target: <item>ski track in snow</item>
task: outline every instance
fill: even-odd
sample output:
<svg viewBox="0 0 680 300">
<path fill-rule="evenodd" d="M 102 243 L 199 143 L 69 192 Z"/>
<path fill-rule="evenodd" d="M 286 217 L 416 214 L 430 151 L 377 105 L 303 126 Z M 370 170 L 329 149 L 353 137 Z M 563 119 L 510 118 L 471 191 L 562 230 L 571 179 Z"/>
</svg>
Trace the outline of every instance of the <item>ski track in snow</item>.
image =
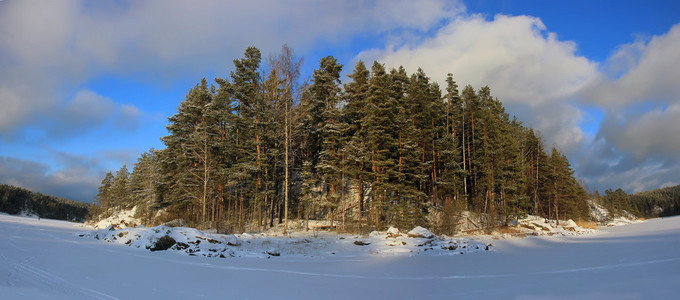
<svg viewBox="0 0 680 300">
<path fill-rule="evenodd" d="M 34 266 L 33 262 L 42 257 L 50 255 L 46 250 L 42 249 L 38 255 L 31 255 L 19 261 L 14 260 L 0 252 L 0 261 L 2 261 L 2 267 L 8 270 L 7 281 L 7 286 L 14 287 L 21 285 L 28 285 L 36 288 L 41 291 L 51 294 L 55 293 L 72 298 L 103 299 L 120 299 L 86 287 L 79 286 L 61 277 L 44 269 Z M 47 231 L 43 228 L 39 228 L 33 232 L 50 240 L 75 244 L 81 244 L 77 241 L 60 238 L 47 232 L 56 232 L 56 230 L 51 230 Z M 3 241 L 4 245 L 11 247 L 20 253 L 28 250 L 19 246 L 16 241 L 17 235 L 9 235 L 4 237 Z M 9 232 L 21 232 L 27 230 L 18 226 L 11 226 Z"/>
<path fill-rule="evenodd" d="M 79 297 L 99 299 L 118 299 L 118 298 L 84 287 L 78 286 L 62 278 L 45 270 L 32 266 L 26 263 L 20 263 L 18 264 L 14 264 L 14 266 L 18 272 L 15 276 L 23 278 L 32 283 L 39 289 L 47 291 L 53 291 L 71 297 Z"/>
</svg>

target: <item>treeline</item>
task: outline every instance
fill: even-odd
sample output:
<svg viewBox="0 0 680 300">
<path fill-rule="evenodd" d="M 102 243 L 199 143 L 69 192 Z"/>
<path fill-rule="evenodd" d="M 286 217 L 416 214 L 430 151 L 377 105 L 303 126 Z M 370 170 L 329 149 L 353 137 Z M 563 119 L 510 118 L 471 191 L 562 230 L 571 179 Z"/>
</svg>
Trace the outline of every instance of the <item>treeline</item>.
<svg viewBox="0 0 680 300">
<path fill-rule="evenodd" d="M 409 75 L 403 67 L 389 70 L 376 61 L 369 68 L 361 61 L 356 64 L 346 83 L 341 82 L 342 65 L 333 57 L 322 58 L 310 82 L 304 83 L 299 79 L 301 60 L 285 45 L 280 53 L 263 60 L 258 49 L 248 47 L 243 58 L 234 60 L 234 69 L 228 78 L 216 78 L 213 85 L 204 79 L 188 92 L 175 115 L 169 118 L 168 135 L 161 139 L 167 147 L 162 150 L 152 150 L 142 155 L 130 173 L 125 166 L 115 174 L 108 173 L 97 196 L 98 212 L 105 214 L 115 208 L 137 206 L 139 216 L 151 223 L 181 217 L 194 226 L 231 231 L 260 230 L 286 223 L 289 218 L 298 220 L 325 219 L 345 230 L 383 229 L 390 225 L 406 229 L 420 224 L 442 232 L 452 231 L 460 212 L 466 210 L 477 212 L 484 227 L 492 228 L 529 213 L 552 219 L 589 219 L 586 191 L 576 181 L 567 158 L 554 147 L 546 151 L 540 136 L 508 115 L 500 101 L 492 95 L 489 86 L 476 90 L 469 85 L 460 90 L 450 73 L 443 89 L 420 69 Z"/>
<path fill-rule="evenodd" d="M 83 222 L 90 208 L 90 204 L 66 199 L 34 192 L 21 188 L 4 184 L 0 184 L 0 211 L 14 215 L 22 213 L 36 215 L 42 218 Z"/>
<path fill-rule="evenodd" d="M 629 200 L 631 205 L 639 215 L 646 218 L 671 216 L 676 215 L 680 215 L 680 185 L 663 188 L 632 194 L 630 195 Z"/>
</svg>

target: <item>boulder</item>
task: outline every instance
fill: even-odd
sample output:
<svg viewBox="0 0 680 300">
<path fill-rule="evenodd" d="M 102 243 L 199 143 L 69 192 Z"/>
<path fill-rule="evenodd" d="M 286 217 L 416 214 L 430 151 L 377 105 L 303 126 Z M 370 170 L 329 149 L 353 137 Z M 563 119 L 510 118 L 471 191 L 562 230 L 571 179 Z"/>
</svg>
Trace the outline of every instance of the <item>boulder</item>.
<svg viewBox="0 0 680 300">
<path fill-rule="evenodd" d="M 153 246 L 149 249 L 152 251 L 163 251 L 168 249 L 175 245 L 176 243 L 175 239 L 167 235 L 165 235 L 160 238 L 154 242 Z"/>
<path fill-rule="evenodd" d="M 431 238 L 435 236 L 433 233 L 426 229 L 420 226 L 418 226 L 413 229 L 407 233 L 408 236 L 414 238 Z"/>
<path fill-rule="evenodd" d="M 363 241 L 359 240 L 355 240 L 357 241 L 354 241 L 354 244 L 358 246 L 363 246 L 370 245 L 370 242 Z"/>
<path fill-rule="evenodd" d="M 185 220 L 181 219 L 176 219 L 172 220 L 162 224 L 161 226 L 174 227 L 185 227 L 186 225 L 186 224 Z"/>
</svg>

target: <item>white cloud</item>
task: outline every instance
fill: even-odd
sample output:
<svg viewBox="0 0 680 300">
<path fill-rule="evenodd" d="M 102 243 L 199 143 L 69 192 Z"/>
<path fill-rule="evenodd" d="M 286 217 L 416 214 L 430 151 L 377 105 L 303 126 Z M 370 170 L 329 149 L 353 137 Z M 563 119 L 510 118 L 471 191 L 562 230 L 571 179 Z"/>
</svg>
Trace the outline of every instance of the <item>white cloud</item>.
<svg viewBox="0 0 680 300">
<path fill-rule="evenodd" d="M 43 130 L 47 138 L 54 139 L 81 135 L 97 129 L 104 128 L 110 125 L 116 130 L 124 130 L 128 131 L 136 129 L 140 123 L 141 111 L 136 106 L 120 104 L 107 97 L 98 94 L 90 90 L 84 89 L 76 92 L 73 98 L 47 112 L 42 113 L 42 120 L 34 121 L 33 125 Z"/>
<path fill-rule="evenodd" d="M 428 30 L 444 18 L 460 13 L 464 8 L 457 1 L 431 0 L 418 2 L 403 0 L 397 1 L 315 1 L 309 0 L 287 1 L 164 1 L 158 0 L 136 1 L 101 1 L 68 0 L 44 2 L 35 1 L 7 1 L 0 4 L 0 82 L 30 82 L 32 89 L 36 86 L 46 92 L 38 97 L 14 84 L 0 85 L 0 100 L 2 104 L 12 104 L 12 117 L 4 118 L 0 126 L 0 133 L 6 134 L 17 127 L 27 125 L 20 120 L 67 103 L 62 95 L 78 89 L 88 80 L 103 74 L 130 76 L 153 82 L 187 76 L 196 76 L 229 67 L 231 59 L 239 57 L 247 46 L 257 46 L 265 53 L 274 52 L 285 42 L 302 54 L 320 43 L 342 43 L 356 34 L 376 35 L 394 30 Z"/>
<path fill-rule="evenodd" d="M 680 151 L 680 103 L 674 103 L 666 109 L 658 108 L 642 113 L 633 113 L 631 114 L 610 112 L 607 116 L 602 124 L 599 137 L 605 139 L 615 147 L 618 151 L 632 154 L 639 160 L 647 157 L 651 157 L 659 159 L 672 158 L 676 157 Z"/>
<path fill-rule="evenodd" d="M 22 102 L 20 97 L 13 91 L 7 88 L 0 88 L 0 102 L 2 105 L 2 109 L 0 113 L 0 132 L 1 132 L 11 127 L 13 124 L 18 123 L 21 119 L 27 112 L 31 108 L 24 106 Z"/>
<path fill-rule="evenodd" d="M 97 94 L 89 90 L 81 90 L 76 93 L 73 99 L 66 103 L 65 112 L 65 117 L 72 120 L 75 119 L 81 125 L 96 125 L 96 123 L 103 121 L 107 115 L 111 114 L 115 108 L 114 102 L 109 98 Z"/>
<path fill-rule="evenodd" d="M 596 154 L 582 157 L 580 163 L 586 170 L 586 178 L 603 186 L 621 186 L 630 191 L 638 191 L 655 188 L 676 182 L 680 172 L 680 163 L 678 156 L 680 149 L 680 87 L 677 83 L 680 76 L 680 29 L 679 24 L 674 26 L 666 33 L 646 40 L 639 38 L 634 42 L 620 46 L 607 62 L 603 73 L 579 93 L 583 103 L 599 107 L 605 114 L 594 142 L 588 149 Z"/>
<path fill-rule="evenodd" d="M 642 39 L 630 44 L 622 45 L 612 56 L 609 61 L 615 71 L 614 75 L 621 75 L 613 78 L 603 75 L 584 90 L 584 94 L 591 103 L 611 108 L 621 109 L 629 105 L 643 103 L 657 105 L 663 105 L 680 101 L 680 86 L 677 79 L 680 78 L 680 30 L 680 23 L 670 29 L 668 33 L 654 37 L 646 44 Z"/>
</svg>

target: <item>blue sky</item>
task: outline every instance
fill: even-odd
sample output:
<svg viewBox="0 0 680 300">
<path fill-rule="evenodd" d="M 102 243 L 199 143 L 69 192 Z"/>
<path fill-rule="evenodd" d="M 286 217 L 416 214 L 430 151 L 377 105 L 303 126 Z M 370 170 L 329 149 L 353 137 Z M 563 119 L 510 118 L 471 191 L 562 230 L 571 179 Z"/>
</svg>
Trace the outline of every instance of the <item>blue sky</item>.
<svg viewBox="0 0 680 300">
<path fill-rule="evenodd" d="M 450 71 L 460 85 L 490 86 L 493 94 L 505 104 L 509 112 L 542 133 L 546 146 L 555 145 L 567 154 L 577 174 L 591 189 L 624 188 L 628 193 L 680 183 L 680 74 L 680 5 L 675 1 L 403 1 L 262 1 L 240 2 L 218 1 L 127 1 L 36 1 L 0 0 L 0 182 L 90 203 L 105 172 L 127 164 L 130 169 L 142 151 L 164 147 L 158 138 L 166 134 L 165 126 L 185 94 L 202 78 L 227 77 L 234 59 L 240 58 L 246 46 L 258 46 L 265 56 L 276 52 L 285 42 L 305 59 L 304 75 L 309 76 L 321 57 L 332 55 L 345 65 L 345 75 L 358 60 L 380 61 L 392 68 L 403 64 L 410 73 L 421 67 L 434 80 L 442 81 Z"/>
</svg>

